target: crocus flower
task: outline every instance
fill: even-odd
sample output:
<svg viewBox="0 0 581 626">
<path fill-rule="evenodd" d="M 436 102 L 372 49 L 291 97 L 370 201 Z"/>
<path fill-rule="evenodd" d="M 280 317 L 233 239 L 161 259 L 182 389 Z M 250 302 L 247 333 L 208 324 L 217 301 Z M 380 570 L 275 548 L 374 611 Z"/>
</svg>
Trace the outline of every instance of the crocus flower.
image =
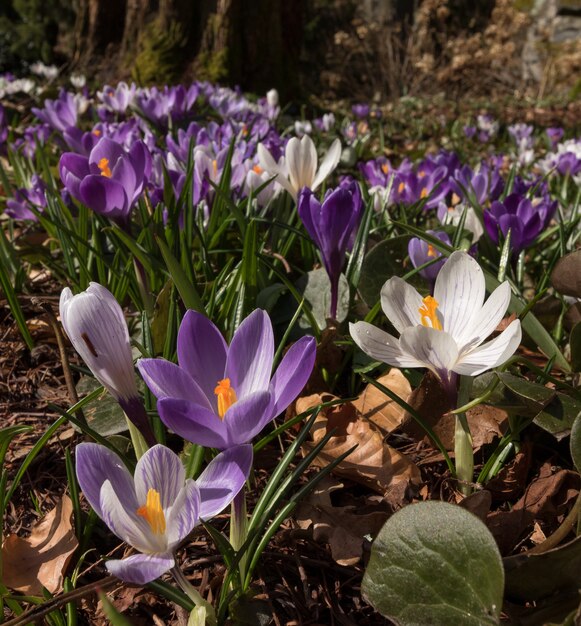
<svg viewBox="0 0 581 626">
<path fill-rule="evenodd" d="M 131 421 L 136 425 L 150 446 L 156 441 L 140 398 L 136 383 L 128 328 L 120 305 L 111 293 L 104 287 L 97 283 L 91 282 L 87 290 L 74 296 L 68 287 L 63 290 L 60 297 L 60 316 L 63 327 L 72 344 L 96 378 L 119 403 Z"/>
<path fill-rule="evenodd" d="M 337 312 L 339 280 L 347 251 L 351 249 L 356 231 L 361 220 L 363 209 L 361 194 L 358 183 L 354 181 L 345 184 L 334 190 L 328 190 L 321 204 L 309 188 L 303 188 L 298 197 L 298 213 L 307 231 L 319 249 L 323 262 L 331 283 L 331 295 L 330 316 L 335 319 Z"/>
<path fill-rule="evenodd" d="M 140 553 L 124 559 L 107 561 L 106 566 L 110 573 L 129 583 L 143 585 L 154 580 L 175 566 L 174 551 L 201 520 L 208 520 L 224 509 L 232 500 L 244 485 L 252 463 L 252 449 L 249 445 L 233 448 L 216 456 L 196 481 L 185 478 L 185 469 L 179 457 L 168 448 L 158 444 L 148 450 L 140 459 L 132 476 L 118 456 L 106 447 L 92 443 L 81 443 L 76 448 L 76 473 L 81 488 L 90 505 L 115 535 L 136 549 Z"/>
<path fill-rule="evenodd" d="M 408 247 L 408 253 L 413 266 L 417 268 L 431 261 L 435 261 L 430 265 L 422 270 L 418 273 L 432 285 L 433 285 L 439 272 L 444 264 L 445 259 L 440 251 L 431 244 L 420 238 L 411 238 Z M 447 233 L 443 232 L 427 230 L 427 233 L 436 237 L 446 244 L 451 245 L 451 241 Z"/>
<path fill-rule="evenodd" d="M 350 333 L 356 344 L 373 358 L 398 367 L 425 367 L 434 372 L 441 380 L 452 400 L 455 396 L 456 374 L 475 376 L 504 362 L 516 351 L 521 339 L 520 320 L 513 320 L 499 336 L 484 344 L 484 340 L 493 332 L 502 319 L 510 301 L 510 286 L 506 280 L 485 301 L 485 278 L 482 270 L 476 261 L 465 252 L 456 251 L 448 259 L 437 276 L 433 296 L 422 297 L 414 288 L 398 277 L 393 277 L 384 284 L 381 293 L 381 302 L 384 313 L 401 336 L 397 338 L 365 322 L 350 323 Z"/>
<path fill-rule="evenodd" d="M 77 101 L 72 93 L 61 89 L 58 99 L 52 100 L 45 100 L 43 109 L 39 109 L 34 107 L 31 110 L 41 121 L 47 124 L 56 131 L 62 132 L 71 126 L 75 126 L 77 122 Z"/>
<path fill-rule="evenodd" d="M 25 220 L 38 221 L 38 217 L 31 207 L 35 207 L 36 211 L 42 212 L 46 206 L 46 186 L 42 180 L 38 175 L 34 174 L 31 179 L 29 188 L 25 188 L 19 189 L 14 193 L 14 197 L 7 199 L 5 213 L 14 219 L 19 220 Z"/>
<path fill-rule="evenodd" d="M 296 199 L 300 190 L 304 187 L 308 187 L 311 191 L 315 191 L 337 166 L 341 155 L 341 144 L 337 138 L 333 141 L 318 170 L 317 169 L 318 161 L 316 149 L 312 139 L 307 134 L 300 139 L 294 137 L 286 144 L 284 165 L 278 164 L 263 144 L 258 144 L 257 149 L 260 166 L 272 176 L 277 176 L 276 180 Z"/>
<path fill-rule="evenodd" d="M 540 199 L 535 206 L 531 200 L 516 193 L 512 193 L 501 202 L 497 200 L 491 204 L 490 210 L 484 211 L 483 215 L 485 228 L 490 238 L 497 244 L 499 243 L 499 234 L 506 238 L 510 229 L 511 234 L 510 245 L 512 252 L 516 255 L 522 250 L 531 245 L 548 224 L 556 210 L 557 202 Z"/>
<path fill-rule="evenodd" d="M 156 409 L 166 426 L 187 440 L 208 447 L 223 449 L 249 442 L 276 416 L 286 409 L 304 387 L 312 371 L 315 357 L 315 340 L 311 337 L 303 337 L 289 349 L 271 379 L 274 353 L 274 340 L 271 322 L 265 311 L 257 310 L 247 317 L 235 332 L 229 347 L 216 326 L 202 314 L 189 310 L 184 317 L 178 333 L 177 351 L 179 365 L 160 359 L 139 359 L 137 366 L 147 385 L 158 400 Z"/>
<path fill-rule="evenodd" d="M 135 141 L 128 153 L 120 144 L 103 136 L 91 151 L 88 157 L 72 153 L 66 153 L 61 156 L 59 167 L 61 179 L 73 197 L 85 204 L 96 212 L 106 216 L 124 226 L 128 224 L 131 210 L 141 194 L 150 176 L 152 163 L 150 152 L 142 141 Z"/>
<path fill-rule="evenodd" d="M 563 137 L 564 135 L 564 129 L 560 127 L 551 127 L 546 129 L 546 134 L 550 142 L 552 150 L 553 148 L 554 150 L 556 146 Z"/>
<path fill-rule="evenodd" d="M 352 111 L 355 116 L 361 119 L 368 117 L 370 110 L 370 105 L 363 103 L 359 103 L 352 106 Z"/>
</svg>

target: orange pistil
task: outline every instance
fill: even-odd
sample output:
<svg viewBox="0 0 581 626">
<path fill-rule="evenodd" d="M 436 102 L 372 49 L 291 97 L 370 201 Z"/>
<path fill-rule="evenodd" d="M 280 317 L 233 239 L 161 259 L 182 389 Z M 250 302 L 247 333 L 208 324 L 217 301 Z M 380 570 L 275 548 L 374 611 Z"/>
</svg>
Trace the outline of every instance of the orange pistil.
<svg viewBox="0 0 581 626">
<path fill-rule="evenodd" d="M 252 169 L 256 174 L 261 175 L 264 171 L 262 167 L 261 169 L 261 166 L 257 164 Z"/>
<path fill-rule="evenodd" d="M 137 509 L 137 514 L 145 519 L 148 523 L 151 529 L 154 534 L 163 534 L 166 530 L 166 522 L 164 513 L 161 504 L 161 500 L 159 492 L 151 487 L 147 493 L 146 504 Z"/>
<path fill-rule="evenodd" d="M 420 194 L 420 198 L 423 199 L 427 197 L 428 193 L 428 192 L 427 188 L 423 187 Z"/>
<path fill-rule="evenodd" d="M 452 206 L 456 206 L 461 200 L 461 198 L 455 193 L 453 193 L 451 199 Z"/>
<path fill-rule="evenodd" d="M 100 137 L 102 133 L 101 132 L 99 129 L 96 129 L 92 131 L 92 134 L 96 136 L 96 137 Z"/>
<path fill-rule="evenodd" d="M 436 257 L 436 251 L 433 245 L 432 244 L 428 244 L 427 256 L 430 257 Z"/>
<path fill-rule="evenodd" d="M 430 295 L 422 299 L 423 306 L 418 309 L 421 317 L 421 324 L 424 326 L 433 328 L 437 330 L 442 330 L 442 326 L 437 314 L 438 301 Z"/>
<path fill-rule="evenodd" d="M 405 190 L 405 183 L 403 182 L 401 182 L 398 187 L 398 192 L 401 193 Z"/>
<path fill-rule="evenodd" d="M 383 173 L 387 175 L 389 171 L 389 164 L 387 163 L 385 163 L 381 165 L 381 169 Z"/>
<path fill-rule="evenodd" d="M 226 412 L 237 400 L 236 391 L 231 387 L 229 378 L 224 379 L 220 380 L 214 390 L 217 397 L 218 413 L 222 420 Z"/>
<path fill-rule="evenodd" d="M 213 172 L 214 179 L 217 176 L 218 168 L 217 160 L 215 158 L 212 162 Z"/>
<path fill-rule="evenodd" d="M 112 175 L 111 169 L 109 167 L 109 159 L 103 157 L 97 164 L 102 176 L 109 177 L 113 176 Z"/>
</svg>

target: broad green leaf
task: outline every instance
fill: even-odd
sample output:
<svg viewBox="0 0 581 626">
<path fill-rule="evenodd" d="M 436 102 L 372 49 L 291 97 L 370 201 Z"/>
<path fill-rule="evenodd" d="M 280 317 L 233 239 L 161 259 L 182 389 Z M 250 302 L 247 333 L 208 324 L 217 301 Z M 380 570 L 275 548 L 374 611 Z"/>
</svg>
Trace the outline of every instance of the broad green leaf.
<svg viewBox="0 0 581 626">
<path fill-rule="evenodd" d="M 88 424 L 92 429 L 102 436 L 106 437 L 127 431 L 128 427 L 125 415 L 118 403 L 108 392 L 104 391 L 99 397 L 88 404 L 84 409 L 84 414 Z M 94 378 L 87 376 L 82 376 L 76 386 L 78 394 L 81 397 L 93 391 L 101 386 Z"/>
<path fill-rule="evenodd" d="M 297 281 L 297 287 L 307 301 L 311 306 L 312 313 L 320 330 L 326 329 L 326 320 L 329 316 L 331 295 L 331 290 L 330 281 L 324 268 L 319 268 L 309 272 Z M 348 313 L 349 303 L 349 288 L 347 280 L 345 276 L 341 274 L 339 282 L 339 291 L 337 313 L 337 321 L 341 322 L 346 319 Z M 310 321 L 307 316 L 302 316 L 299 320 L 299 325 L 303 328 L 311 329 Z"/>
<path fill-rule="evenodd" d="M 576 418 L 571 429 L 570 448 L 572 459 L 578 472 L 581 472 L 581 411 Z"/>
<path fill-rule="evenodd" d="M 569 434 L 575 420 L 581 412 L 581 402 L 578 401 L 563 393 L 556 393 L 554 397 L 534 419 L 535 424 L 549 432 L 559 440 L 565 437 Z"/>
<path fill-rule="evenodd" d="M 504 577 L 501 558 L 493 537 L 484 524 L 474 515 L 461 507 L 442 502 L 430 501 L 404 507 L 387 521 L 373 544 L 369 563 L 362 584 L 362 592 L 378 612 L 404 626 L 431 624 L 435 626 L 482 626 L 486 624 L 498 624 L 503 599 Z"/>
<path fill-rule="evenodd" d="M 548 404 L 555 395 L 555 391 L 544 386 L 524 379 L 505 372 L 498 372 L 497 375 L 501 381 L 509 390 L 515 394 L 528 406 L 538 411 Z"/>
</svg>

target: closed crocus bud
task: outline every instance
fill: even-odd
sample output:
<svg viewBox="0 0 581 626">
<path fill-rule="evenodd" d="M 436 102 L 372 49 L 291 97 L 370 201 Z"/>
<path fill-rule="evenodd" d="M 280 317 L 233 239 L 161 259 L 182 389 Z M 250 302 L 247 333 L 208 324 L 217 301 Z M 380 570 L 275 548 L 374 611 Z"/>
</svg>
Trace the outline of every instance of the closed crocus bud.
<svg viewBox="0 0 581 626">
<path fill-rule="evenodd" d="M 66 288 L 62 291 L 59 305 L 61 321 L 65 331 L 74 347 L 96 378 L 111 394 L 119 403 L 129 418 L 137 427 L 150 445 L 156 443 L 136 385 L 128 328 L 120 305 L 111 293 L 104 287 L 99 284 L 92 282 L 86 291 L 73 295 L 70 289 Z"/>
<path fill-rule="evenodd" d="M 277 90 L 275 89 L 271 89 L 266 93 L 267 104 L 272 107 L 275 107 L 279 105 L 279 95 Z"/>
</svg>

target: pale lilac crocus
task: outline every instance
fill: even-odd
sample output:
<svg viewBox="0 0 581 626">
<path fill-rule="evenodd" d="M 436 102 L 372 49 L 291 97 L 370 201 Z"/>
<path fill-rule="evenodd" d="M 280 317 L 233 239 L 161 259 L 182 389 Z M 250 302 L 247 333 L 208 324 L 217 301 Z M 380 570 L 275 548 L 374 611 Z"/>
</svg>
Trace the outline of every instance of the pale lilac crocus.
<svg viewBox="0 0 581 626">
<path fill-rule="evenodd" d="M 511 291 L 508 281 L 502 282 L 485 302 L 485 276 L 478 263 L 468 253 L 456 251 L 449 257 L 436 278 L 433 296 L 422 297 L 414 288 L 399 277 L 392 277 L 384 285 L 381 292 L 381 305 L 386 316 L 400 334 L 399 339 L 365 322 L 350 323 L 350 333 L 356 344 L 373 358 L 398 367 L 426 367 L 440 378 L 454 405 L 455 401 L 457 375 L 476 376 L 505 362 L 516 351 L 521 339 L 520 320 L 514 320 L 495 338 L 483 344 L 484 340 L 494 331 L 504 316 L 510 301 Z"/>
<path fill-rule="evenodd" d="M 313 369 L 316 351 L 314 337 L 303 337 L 289 348 L 273 376 L 274 340 L 272 325 L 266 312 L 259 309 L 249 315 L 236 330 L 229 347 L 216 326 L 202 314 L 189 310 L 184 317 L 178 333 L 177 351 L 179 366 L 164 359 L 139 359 L 137 366 L 147 385 L 158 400 L 157 409 L 160 417 L 167 427 L 188 441 L 221 450 L 249 442 L 275 417 L 287 408 L 304 387 Z"/>
<path fill-rule="evenodd" d="M 314 142 L 307 134 L 300 139 L 295 137 L 289 140 L 286 146 L 284 163 L 276 162 L 271 153 L 262 143 L 258 144 L 257 151 L 260 165 L 269 175 L 277 177 L 276 181 L 296 199 L 301 189 L 305 187 L 315 191 L 322 183 L 336 168 L 341 155 L 341 145 L 338 139 L 334 139 L 319 168 L 317 153 Z"/>
<path fill-rule="evenodd" d="M 128 327 L 121 307 L 111 292 L 100 284 L 91 282 L 87 290 L 76 295 L 67 287 L 61 292 L 59 309 L 62 326 L 74 347 L 96 378 L 118 402 L 128 417 L 139 430 L 149 445 L 155 444 L 155 439 L 139 394 L 136 383 Z"/>
<path fill-rule="evenodd" d="M 110 573 L 130 584 L 144 585 L 176 567 L 174 555 L 176 549 L 201 520 L 208 520 L 223 510 L 238 493 L 246 481 L 252 462 L 252 448 L 248 444 L 232 448 L 215 457 L 197 480 L 187 479 L 182 460 L 168 448 L 159 444 L 149 449 L 138 462 L 133 477 L 116 454 L 104 446 L 93 443 L 81 443 L 76 448 L 76 472 L 79 484 L 90 505 L 115 535 L 137 550 L 137 554 L 118 560 L 109 560 L 105 564 Z"/>
</svg>

